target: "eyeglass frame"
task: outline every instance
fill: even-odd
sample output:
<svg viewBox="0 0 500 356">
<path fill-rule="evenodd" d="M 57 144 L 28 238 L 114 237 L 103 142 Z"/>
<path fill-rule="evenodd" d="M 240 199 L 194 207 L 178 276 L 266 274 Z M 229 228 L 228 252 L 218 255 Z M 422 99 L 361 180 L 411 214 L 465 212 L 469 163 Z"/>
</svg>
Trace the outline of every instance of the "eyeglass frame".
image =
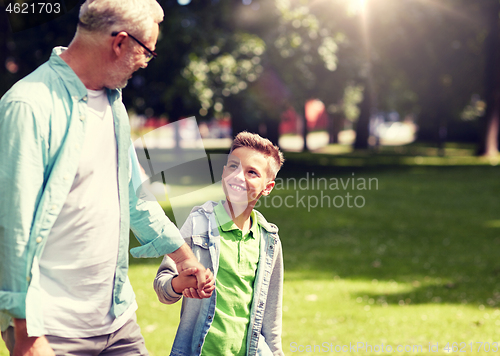
<svg viewBox="0 0 500 356">
<path fill-rule="evenodd" d="M 144 44 L 135 37 L 127 32 L 125 31 L 116 31 L 111 33 L 111 36 L 115 37 L 116 36 L 121 32 L 125 32 L 128 36 L 134 40 L 145 49 L 149 52 L 146 55 L 145 53 L 146 59 L 146 63 L 148 63 L 153 59 L 157 57 L 157 53 L 151 50 Z"/>
</svg>

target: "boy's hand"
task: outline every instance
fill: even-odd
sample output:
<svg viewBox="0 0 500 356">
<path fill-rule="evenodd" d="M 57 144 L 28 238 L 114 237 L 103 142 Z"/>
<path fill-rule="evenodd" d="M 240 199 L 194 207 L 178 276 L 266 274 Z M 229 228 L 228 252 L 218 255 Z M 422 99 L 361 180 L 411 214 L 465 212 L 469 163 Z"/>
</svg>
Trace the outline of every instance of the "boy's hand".
<svg viewBox="0 0 500 356">
<path fill-rule="evenodd" d="M 173 260 L 176 265 L 178 271 L 181 272 L 193 268 L 196 270 L 191 274 L 196 277 L 197 283 L 197 288 L 200 292 L 203 290 L 206 283 L 205 272 L 204 274 L 205 267 L 201 264 L 199 262 L 194 255 L 188 245 L 185 242 L 180 248 L 173 252 L 167 255 Z"/>
<path fill-rule="evenodd" d="M 178 294 L 182 294 L 182 291 L 187 288 L 197 288 L 197 280 L 195 275 L 199 269 L 192 267 L 182 271 L 176 276 L 172 280 L 172 287 L 174 291 Z"/>
<path fill-rule="evenodd" d="M 207 268 L 205 271 L 206 283 L 204 289 L 200 292 L 196 289 L 192 287 L 187 287 L 189 288 L 184 289 L 182 293 L 184 297 L 198 299 L 209 298 L 212 294 L 215 289 L 215 279 L 210 269 Z"/>
</svg>

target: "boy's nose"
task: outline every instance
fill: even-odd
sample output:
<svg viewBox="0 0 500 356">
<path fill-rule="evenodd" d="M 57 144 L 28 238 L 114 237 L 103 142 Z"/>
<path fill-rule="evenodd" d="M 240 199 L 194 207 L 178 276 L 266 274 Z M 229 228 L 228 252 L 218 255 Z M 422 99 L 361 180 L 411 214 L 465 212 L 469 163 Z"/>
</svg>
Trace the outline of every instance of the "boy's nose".
<svg viewBox="0 0 500 356">
<path fill-rule="evenodd" d="M 235 172 L 234 178 L 237 179 L 242 182 L 245 180 L 243 169 L 242 170 L 241 165 Z"/>
</svg>

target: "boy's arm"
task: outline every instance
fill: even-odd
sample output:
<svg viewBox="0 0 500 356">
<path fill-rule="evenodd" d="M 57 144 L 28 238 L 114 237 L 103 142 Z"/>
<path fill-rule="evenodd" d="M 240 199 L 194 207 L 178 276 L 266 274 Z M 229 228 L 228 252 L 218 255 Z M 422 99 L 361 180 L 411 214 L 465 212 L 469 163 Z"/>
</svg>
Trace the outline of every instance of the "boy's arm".
<svg viewBox="0 0 500 356">
<path fill-rule="evenodd" d="M 281 340 L 282 324 L 282 309 L 283 287 L 283 278 L 284 270 L 281 243 L 279 239 L 278 242 L 274 247 L 276 259 L 272 270 L 269 284 L 269 288 L 266 306 L 261 332 L 265 339 L 265 341 L 274 355 L 284 356 Z"/>
<path fill-rule="evenodd" d="M 186 297 L 200 299 L 210 297 L 215 288 L 215 279 L 211 271 L 202 266 L 202 272 L 204 275 L 206 283 L 201 293 L 197 289 L 198 268 L 189 268 L 184 270 L 179 273 L 173 260 L 169 256 L 165 255 L 163 260 L 159 268 L 154 281 L 154 288 L 161 303 L 170 304 L 177 302 L 182 296 L 184 291 Z M 191 238 L 192 232 L 192 219 L 190 215 L 180 231 L 188 246 L 192 249 L 192 242 Z"/>
<path fill-rule="evenodd" d="M 182 294 L 176 293 L 172 285 L 172 279 L 178 275 L 177 268 L 176 270 L 175 264 L 171 258 L 165 255 L 154 280 L 154 289 L 157 295 L 160 302 L 166 304 L 172 304 L 176 302 L 182 298 Z"/>
<path fill-rule="evenodd" d="M 177 294 L 172 285 L 172 280 L 179 274 L 173 260 L 169 256 L 165 255 L 159 268 L 156 276 L 154 280 L 154 289 L 158 297 L 159 301 L 165 304 L 173 304 L 182 298 L 182 292 Z M 181 234 L 191 249 L 192 246 L 191 239 L 193 227 L 192 215 L 189 215 L 186 221 L 180 230 Z"/>
</svg>

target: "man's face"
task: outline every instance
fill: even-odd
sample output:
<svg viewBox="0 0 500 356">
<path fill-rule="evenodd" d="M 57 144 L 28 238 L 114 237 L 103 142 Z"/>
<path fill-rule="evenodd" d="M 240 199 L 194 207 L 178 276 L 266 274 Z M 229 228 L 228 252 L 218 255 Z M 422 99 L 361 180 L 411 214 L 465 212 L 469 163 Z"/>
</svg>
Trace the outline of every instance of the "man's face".
<svg viewBox="0 0 500 356">
<path fill-rule="evenodd" d="M 274 182 L 269 175 L 269 165 L 268 158 L 261 153 L 253 149 L 246 147 L 239 147 L 229 155 L 227 164 L 224 168 L 223 175 L 223 188 L 227 199 L 234 204 L 240 203 L 241 204 L 258 200 L 260 196 L 269 194 L 274 186 Z"/>
<path fill-rule="evenodd" d="M 108 85 L 105 86 L 112 89 L 123 88 L 127 85 L 128 81 L 137 70 L 141 68 L 146 68 L 148 63 L 147 64 L 146 56 L 147 50 L 141 46 L 130 37 L 125 40 L 130 42 L 128 44 L 130 50 L 123 54 L 123 56 L 118 59 L 114 67 L 109 75 Z M 159 26 L 155 23 L 152 29 L 151 34 L 148 40 L 143 42 L 148 48 L 154 51 L 159 33 Z"/>
</svg>

